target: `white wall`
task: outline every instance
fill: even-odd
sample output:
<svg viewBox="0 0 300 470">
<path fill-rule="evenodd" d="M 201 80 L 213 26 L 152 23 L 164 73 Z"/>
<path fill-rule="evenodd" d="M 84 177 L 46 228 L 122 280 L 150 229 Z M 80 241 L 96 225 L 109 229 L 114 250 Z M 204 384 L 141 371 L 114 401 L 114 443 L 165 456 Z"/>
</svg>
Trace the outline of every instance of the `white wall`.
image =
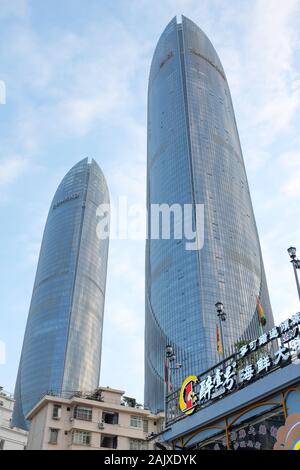
<svg viewBox="0 0 300 470">
<path fill-rule="evenodd" d="M 0 441 L 5 440 L 3 450 L 23 450 L 27 443 L 27 437 L 28 433 L 22 430 L 16 428 L 10 429 L 10 423 L 13 411 L 14 401 L 10 396 L 0 395 Z"/>
</svg>

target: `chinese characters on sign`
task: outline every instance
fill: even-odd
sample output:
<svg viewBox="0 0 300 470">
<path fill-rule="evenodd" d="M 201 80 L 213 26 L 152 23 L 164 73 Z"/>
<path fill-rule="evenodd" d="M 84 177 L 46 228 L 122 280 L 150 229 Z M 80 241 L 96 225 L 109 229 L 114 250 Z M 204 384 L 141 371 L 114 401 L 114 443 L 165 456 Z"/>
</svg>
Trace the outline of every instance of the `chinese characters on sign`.
<svg viewBox="0 0 300 470">
<path fill-rule="evenodd" d="M 300 316 L 300 312 L 293 316 L 268 332 L 263 333 L 259 338 L 241 347 L 239 351 L 232 360 L 231 364 L 222 363 L 219 368 L 215 369 L 202 380 L 195 376 L 188 377 L 183 383 L 180 392 L 180 408 L 183 413 L 190 414 L 195 411 L 198 405 L 202 405 L 217 398 L 220 398 L 236 389 L 246 385 L 261 377 L 270 371 L 280 366 L 281 367 L 291 362 L 292 356 L 300 356 L 300 338 L 299 334 Z M 274 339 L 280 340 L 281 344 L 272 356 L 270 352 L 266 353 L 264 347 Z M 259 355 L 253 355 L 254 351 L 262 350 Z M 253 354 L 249 358 L 248 363 L 244 360 L 249 354 Z"/>
<path fill-rule="evenodd" d="M 204 402 L 218 397 L 223 395 L 227 392 L 229 392 L 233 390 L 236 384 L 236 362 L 231 365 L 227 366 L 225 370 L 217 369 L 213 376 L 209 375 L 204 380 L 200 382 L 199 403 L 203 403 Z"/>
<path fill-rule="evenodd" d="M 269 331 L 264 333 L 257 339 L 248 343 L 240 348 L 239 354 L 239 358 L 242 358 L 254 352 L 260 348 L 266 345 L 273 340 L 281 338 L 281 343 L 285 343 L 290 341 L 294 339 L 298 335 L 299 331 L 300 319 L 300 312 L 298 312 L 289 319 L 283 322 L 277 328 L 276 326 Z"/>
</svg>

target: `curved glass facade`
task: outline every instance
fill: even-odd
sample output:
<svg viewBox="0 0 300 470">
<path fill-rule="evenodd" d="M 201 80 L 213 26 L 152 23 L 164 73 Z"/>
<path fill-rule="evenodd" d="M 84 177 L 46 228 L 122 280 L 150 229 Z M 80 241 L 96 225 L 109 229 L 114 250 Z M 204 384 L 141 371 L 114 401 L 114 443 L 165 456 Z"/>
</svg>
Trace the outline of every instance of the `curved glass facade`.
<svg viewBox="0 0 300 470">
<path fill-rule="evenodd" d="M 172 371 L 171 379 L 174 390 L 187 375 L 200 373 L 221 360 L 216 344 L 216 328 L 217 320 L 215 303 L 220 300 L 224 303 L 227 319 L 223 326 L 226 355 L 231 354 L 238 340 L 256 338 L 262 331 L 256 309 L 258 295 L 267 317 L 266 329 L 273 325 L 273 317 L 266 282 L 260 246 L 230 92 L 222 65 L 212 44 L 200 28 L 187 18 L 182 17 L 182 24 L 177 24 L 176 17 L 169 23 L 158 42 L 151 65 L 148 93 L 148 137 L 147 196 L 148 214 L 152 204 L 194 204 L 204 204 L 204 247 L 198 251 L 186 251 L 185 240 L 150 240 L 151 216 L 148 220 L 148 238 L 146 248 L 146 313 L 145 336 L 145 404 L 153 411 L 163 410 L 164 384 L 164 360 L 166 343 L 173 344 L 178 362 L 183 363 L 180 371 Z"/>
<path fill-rule="evenodd" d="M 91 163 L 84 159 L 72 168 L 64 178 L 58 188 L 51 205 L 44 233 L 24 339 L 15 392 L 16 400 L 12 425 L 25 429 L 27 425 L 25 416 L 46 392 L 52 390 L 56 391 L 93 390 L 99 383 L 104 305 L 109 240 L 100 240 L 96 233 L 97 221 L 96 210 L 100 203 L 109 203 L 109 194 L 104 176 L 98 165 L 93 159 Z"/>
</svg>

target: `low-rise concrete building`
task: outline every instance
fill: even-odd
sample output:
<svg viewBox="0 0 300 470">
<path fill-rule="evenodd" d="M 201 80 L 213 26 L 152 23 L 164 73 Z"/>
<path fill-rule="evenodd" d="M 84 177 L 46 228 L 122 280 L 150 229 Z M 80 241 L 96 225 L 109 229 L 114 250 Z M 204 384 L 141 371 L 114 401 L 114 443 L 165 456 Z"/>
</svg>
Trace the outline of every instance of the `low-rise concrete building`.
<svg viewBox="0 0 300 470">
<path fill-rule="evenodd" d="M 100 450 L 116 449 L 123 450 L 134 450 L 153 449 L 155 444 L 154 440 L 148 441 L 149 436 L 159 433 L 163 428 L 163 414 L 155 415 L 151 414 L 149 410 L 144 409 L 135 403 L 135 400 L 124 397 L 124 391 L 101 387 L 93 394 L 68 397 L 53 395 L 45 395 L 26 417 L 30 422 L 28 445 L 28 450 L 85 450 L 89 449 Z"/>
<path fill-rule="evenodd" d="M 13 395 L 7 392 L 4 392 L 0 387 L 0 450 L 23 450 L 26 448 L 27 440 L 28 433 L 27 432 L 17 428 L 11 428 L 11 419 L 13 411 L 14 403 Z"/>
</svg>

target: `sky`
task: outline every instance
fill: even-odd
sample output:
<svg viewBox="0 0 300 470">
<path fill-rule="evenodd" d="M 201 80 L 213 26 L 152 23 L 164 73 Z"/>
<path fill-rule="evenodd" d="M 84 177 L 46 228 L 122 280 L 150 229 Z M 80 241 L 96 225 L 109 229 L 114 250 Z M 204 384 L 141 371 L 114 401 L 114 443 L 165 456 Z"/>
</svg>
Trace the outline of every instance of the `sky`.
<svg viewBox="0 0 300 470">
<path fill-rule="evenodd" d="M 260 238 L 274 316 L 277 323 L 300 310 L 293 271 L 286 250 L 291 244 L 300 247 L 300 131 L 300 0 L 114 0 L 0 0 L 0 78 L 6 87 L 6 104 L 0 104 L 0 345 L 4 343 L 6 351 L 5 363 L 0 365 L 0 385 L 13 393 L 43 231 L 51 200 L 60 181 L 72 166 L 86 156 L 95 158 L 106 176 L 112 200 L 125 195 L 131 203 L 145 204 L 147 91 L 148 74 L 154 48 L 165 26 L 174 16 L 183 14 L 198 24 L 210 38 L 222 61 L 231 90 Z M 144 241 L 113 240 L 110 244 L 105 313 L 101 376 L 101 385 L 119 388 L 143 403 L 144 297 Z"/>
</svg>

